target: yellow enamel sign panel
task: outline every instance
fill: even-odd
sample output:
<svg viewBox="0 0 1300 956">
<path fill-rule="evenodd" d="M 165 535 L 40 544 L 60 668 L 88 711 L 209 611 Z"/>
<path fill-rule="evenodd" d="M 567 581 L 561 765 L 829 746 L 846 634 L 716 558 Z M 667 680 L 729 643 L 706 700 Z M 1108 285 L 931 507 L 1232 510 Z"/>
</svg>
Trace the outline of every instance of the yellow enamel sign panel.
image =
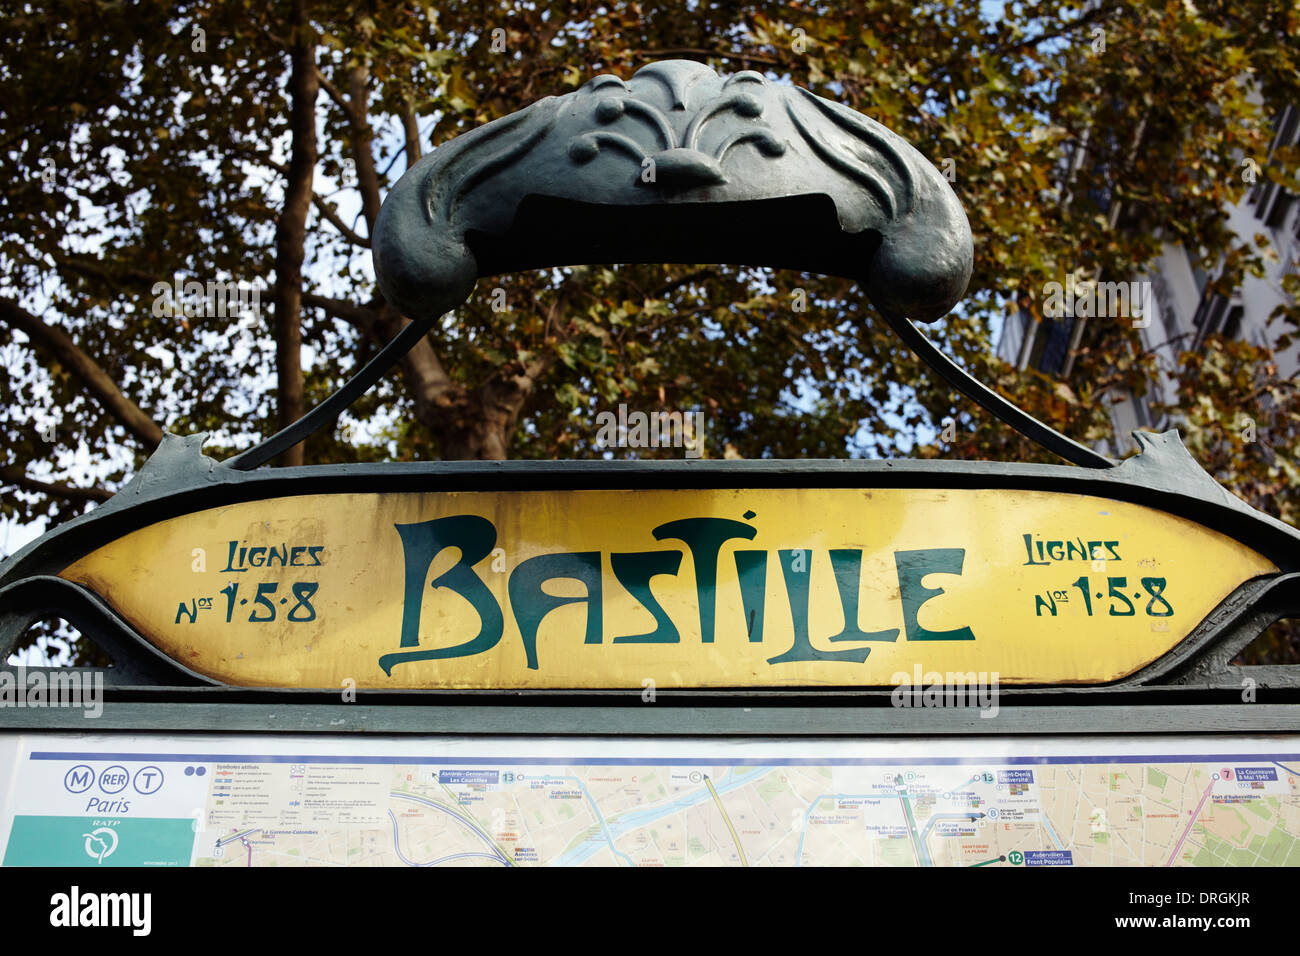
<svg viewBox="0 0 1300 956">
<path fill-rule="evenodd" d="M 542 491 L 303 495 L 212 508 L 138 529 L 76 562 L 61 575 L 96 591 L 163 652 L 198 672 L 232 684 L 338 688 L 631 688 L 889 685 L 917 673 L 985 674 L 1004 683 L 1099 683 L 1126 677 L 1172 648 L 1242 581 L 1278 570 L 1267 559 L 1223 535 L 1142 506 L 1089 496 L 1010 490 L 727 489 L 723 490 Z"/>
</svg>

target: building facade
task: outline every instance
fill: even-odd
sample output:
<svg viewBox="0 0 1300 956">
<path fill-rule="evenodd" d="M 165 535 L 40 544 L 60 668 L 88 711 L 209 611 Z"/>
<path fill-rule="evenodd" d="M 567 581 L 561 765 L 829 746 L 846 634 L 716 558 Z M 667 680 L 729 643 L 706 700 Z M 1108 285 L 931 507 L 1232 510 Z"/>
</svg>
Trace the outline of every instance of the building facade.
<svg viewBox="0 0 1300 956">
<path fill-rule="evenodd" d="M 1174 375 L 1184 351 L 1202 348 L 1207 336 L 1217 334 L 1270 348 L 1282 330 L 1268 321 L 1275 308 L 1293 301 L 1283 288 L 1283 278 L 1296 271 L 1300 253 L 1300 201 L 1260 174 L 1253 188 L 1229 210 L 1229 224 L 1236 235 L 1248 238 L 1260 233 L 1268 239 L 1276 255 L 1266 259 L 1263 277 L 1248 275 L 1231 295 L 1216 294 L 1210 286 L 1218 271 L 1202 271 L 1185 245 L 1166 242 L 1146 273 L 1136 278 L 1150 305 L 1150 313 L 1134 320 L 1144 348 L 1155 354 L 1162 372 L 1142 396 L 1126 393 L 1112 406 L 1113 436 L 1104 451 L 1118 456 L 1135 449 L 1130 434 L 1133 429 L 1163 429 L 1177 424 L 1152 409 L 1175 402 Z M 1069 375 L 1085 318 L 1068 315 L 1038 319 L 1023 308 L 1005 321 L 997 348 L 998 356 L 1021 369 L 1032 367 L 1048 375 Z M 1277 118 L 1269 158 L 1279 148 L 1300 142 L 1300 108 L 1288 105 Z M 1277 354 L 1280 375 L 1289 376 L 1300 370 L 1300 345 Z M 1114 221 L 1118 213 L 1103 196 L 1101 204 Z"/>
</svg>

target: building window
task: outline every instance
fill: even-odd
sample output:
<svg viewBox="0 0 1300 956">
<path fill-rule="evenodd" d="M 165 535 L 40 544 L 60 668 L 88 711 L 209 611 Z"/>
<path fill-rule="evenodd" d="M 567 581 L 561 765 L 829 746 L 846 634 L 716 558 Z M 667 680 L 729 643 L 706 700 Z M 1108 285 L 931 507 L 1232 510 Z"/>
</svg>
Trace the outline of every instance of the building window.
<svg viewBox="0 0 1300 956">
<path fill-rule="evenodd" d="M 1232 340 L 1240 338 L 1242 320 L 1244 312 L 1243 306 L 1239 305 L 1234 305 L 1228 310 L 1226 318 L 1223 323 L 1222 334 L 1225 338 Z"/>
</svg>

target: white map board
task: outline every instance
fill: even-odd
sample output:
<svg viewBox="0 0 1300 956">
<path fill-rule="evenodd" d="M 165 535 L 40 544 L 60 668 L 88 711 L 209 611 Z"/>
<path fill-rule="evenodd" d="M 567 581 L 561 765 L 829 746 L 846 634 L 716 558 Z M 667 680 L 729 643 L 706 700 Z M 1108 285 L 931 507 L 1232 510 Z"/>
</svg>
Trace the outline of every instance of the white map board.
<svg viewBox="0 0 1300 956">
<path fill-rule="evenodd" d="M 534 738 L 131 734 L 74 735 L 0 733 L 0 858 L 4 865 L 255 866 L 645 865 L 1150 866 L 1300 865 L 1300 736 L 815 739 Z"/>
</svg>

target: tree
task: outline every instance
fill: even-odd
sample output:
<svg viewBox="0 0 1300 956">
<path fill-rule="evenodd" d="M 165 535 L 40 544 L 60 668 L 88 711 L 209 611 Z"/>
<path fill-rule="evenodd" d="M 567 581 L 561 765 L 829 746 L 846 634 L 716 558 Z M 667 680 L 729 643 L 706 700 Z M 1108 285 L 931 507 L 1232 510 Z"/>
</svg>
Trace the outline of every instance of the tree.
<svg viewBox="0 0 1300 956">
<path fill-rule="evenodd" d="M 18 521 L 61 520 L 104 498 L 140 465 L 166 429 L 212 432 L 206 452 L 224 458 L 314 405 L 407 323 L 374 287 L 368 239 L 386 188 L 429 147 L 606 71 L 626 76 L 653 58 L 697 58 L 728 72 L 753 68 L 851 105 L 897 131 L 950 174 L 976 235 L 976 267 L 965 302 L 938 331 L 950 354 L 1041 419 L 1085 442 L 1108 434 L 1108 397 L 1143 384 L 1154 368 L 1128 321 L 1089 322 L 1067 378 L 1016 372 L 990 355 L 989 340 L 1010 306 L 1041 313 L 1043 285 L 1071 273 L 1130 279 L 1166 236 L 1180 238 L 1212 264 L 1226 256 L 1225 286 L 1274 252 L 1228 231 L 1224 206 L 1242 195 L 1241 157 L 1263 157 L 1271 134 L 1268 104 L 1300 102 L 1297 3 L 1008 3 L 991 23 L 976 4 L 768 4 L 699 0 L 689 12 L 646 4 L 409 2 L 364 13 L 338 2 L 48 2 L 6 10 L 0 84 L 0 162 L 7 186 L 0 228 L 0 330 L 10 374 L 0 381 L 2 513 Z M 340 460 L 599 456 L 595 413 L 617 405 L 705 411 L 708 455 L 803 457 L 910 454 L 1047 460 L 1051 458 L 932 380 L 843 280 L 707 265 L 584 267 L 486 281 L 330 432 L 316 435 L 278 464 Z M 1233 490 L 1296 522 L 1290 487 L 1299 442 L 1294 382 L 1279 381 L 1267 350 L 1213 340 L 1187 364 L 1186 399 L 1175 412 L 1206 467 Z M 242 317 L 190 313 L 161 289 L 188 281 L 256 285 L 267 308 Z M 1253 447 L 1241 447 L 1222 426 L 1268 396 L 1267 427 Z M 1295 155 L 1285 152 L 1261 172 L 1295 191 Z M 1083 149 L 1088 161 L 1065 190 L 1061 161 Z M 1090 185 L 1105 186 L 1123 214 L 1106 217 Z M 956 442 L 935 438 L 946 418 L 957 422 Z M 87 457 L 112 464 L 89 477 L 80 463 Z M 1197 378 L 1209 366 L 1243 372 Z"/>
</svg>

